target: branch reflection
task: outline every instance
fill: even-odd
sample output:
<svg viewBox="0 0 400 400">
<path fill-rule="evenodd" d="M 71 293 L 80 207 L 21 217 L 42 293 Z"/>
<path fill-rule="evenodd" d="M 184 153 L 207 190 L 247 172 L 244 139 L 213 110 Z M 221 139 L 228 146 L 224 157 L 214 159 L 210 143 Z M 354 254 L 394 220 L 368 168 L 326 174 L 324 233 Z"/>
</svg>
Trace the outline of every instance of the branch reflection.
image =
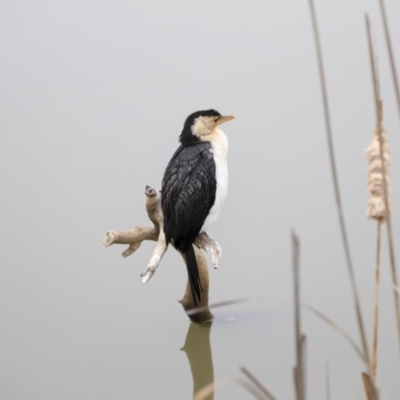
<svg viewBox="0 0 400 400">
<path fill-rule="evenodd" d="M 184 345 L 182 349 L 186 354 L 188 358 L 193 379 L 193 394 L 194 394 L 203 387 L 214 381 L 214 373 L 210 340 L 210 335 L 212 322 L 201 324 L 191 323 L 189 327 Z M 207 400 L 214 400 L 214 395 L 210 395 Z"/>
</svg>

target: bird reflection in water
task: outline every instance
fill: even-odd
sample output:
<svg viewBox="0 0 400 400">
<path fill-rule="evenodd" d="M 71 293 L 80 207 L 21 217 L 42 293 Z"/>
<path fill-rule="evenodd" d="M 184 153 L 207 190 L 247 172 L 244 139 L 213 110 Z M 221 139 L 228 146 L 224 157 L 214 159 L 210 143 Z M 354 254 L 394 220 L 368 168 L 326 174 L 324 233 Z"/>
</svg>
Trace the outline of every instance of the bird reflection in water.
<svg viewBox="0 0 400 400">
<path fill-rule="evenodd" d="M 182 349 L 186 354 L 188 358 L 193 379 L 193 394 L 194 394 L 203 387 L 213 382 L 214 382 L 214 373 L 210 340 L 210 335 L 212 322 L 201 324 L 191 323 L 189 327 L 184 345 Z M 213 394 L 206 399 L 211 400 L 215 399 Z"/>
</svg>

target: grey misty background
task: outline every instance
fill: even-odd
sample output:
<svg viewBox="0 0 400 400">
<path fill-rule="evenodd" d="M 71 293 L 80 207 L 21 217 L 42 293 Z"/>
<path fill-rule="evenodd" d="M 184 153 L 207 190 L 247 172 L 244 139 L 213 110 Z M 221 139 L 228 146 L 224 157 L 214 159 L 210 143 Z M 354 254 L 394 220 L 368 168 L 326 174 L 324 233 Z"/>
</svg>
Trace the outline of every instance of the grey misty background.
<svg viewBox="0 0 400 400">
<path fill-rule="evenodd" d="M 187 275 L 183 263 L 173 251 L 168 252 L 154 278 L 144 287 L 138 277 L 148 260 L 154 244 L 146 243 L 129 259 L 120 258 L 123 246 L 102 249 L 101 240 L 108 229 L 130 230 L 134 225 L 149 224 L 144 207 L 144 185 L 159 187 L 164 168 L 178 144 L 177 139 L 186 116 L 195 110 L 212 107 L 237 119 L 223 127 L 230 139 L 230 190 L 221 218 L 209 233 L 221 243 L 223 251 L 220 270 L 211 270 L 211 302 L 257 295 L 288 298 L 290 302 L 253 304 L 216 310 L 211 334 L 215 379 L 238 374 L 239 365 L 245 364 L 281 399 L 292 398 L 293 337 L 291 264 L 289 231 L 293 226 L 301 238 L 302 298 L 345 327 L 358 340 L 351 294 L 334 203 L 315 54 L 307 3 L 296 1 L 72 1 L 66 2 L 1 1 L 0 9 L 1 211 L 0 356 L 0 399 L 117 399 L 191 398 L 192 376 L 182 348 L 189 323 L 177 301 L 183 293 Z M 339 175 L 350 242 L 367 328 L 371 332 L 375 234 L 376 224 L 365 219 L 367 167 L 363 152 L 372 136 L 374 114 L 363 12 L 370 9 L 375 23 L 386 125 L 392 152 L 394 230 L 398 263 L 400 232 L 399 125 L 376 1 L 318 0 L 316 4 L 321 29 Z M 332 395 L 341 399 L 363 399 L 359 376 L 362 366 L 350 347 L 338 334 L 304 310 L 304 330 L 309 339 L 308 372 L 309 399 L 321 399 L 324 395 L 324 362 L 331 362 Z M 391 290 L 386 278 L 389 271 L 384 241 L 380 348 L 378 373 L 384 399 L 394 399 L 399 392 L 399 363 Z M 386 0 L 397 62 L 400 66 L 400 2 Z M 215 399 L 250 398 L 241 388 L 232 387 L 217 393 Z"/>
</svg>

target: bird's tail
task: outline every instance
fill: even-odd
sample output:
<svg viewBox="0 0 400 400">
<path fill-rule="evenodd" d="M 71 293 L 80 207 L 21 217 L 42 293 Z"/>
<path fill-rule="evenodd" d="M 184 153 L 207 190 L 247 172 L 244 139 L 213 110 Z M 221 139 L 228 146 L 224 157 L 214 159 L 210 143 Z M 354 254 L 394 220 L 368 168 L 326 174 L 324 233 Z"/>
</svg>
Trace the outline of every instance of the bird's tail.
<svg viewBox="0 0 400 400">
<path fill-rule="evenodd" d="M 185 253 L 186 263 L 188 274 L 188 278 L 189 282 L 194 303 L 196 306 L 201 300 L 201 295 L 202 289 L 197 262 L 194 250 L 193 244 L 190 244 Z"/>
</svg>

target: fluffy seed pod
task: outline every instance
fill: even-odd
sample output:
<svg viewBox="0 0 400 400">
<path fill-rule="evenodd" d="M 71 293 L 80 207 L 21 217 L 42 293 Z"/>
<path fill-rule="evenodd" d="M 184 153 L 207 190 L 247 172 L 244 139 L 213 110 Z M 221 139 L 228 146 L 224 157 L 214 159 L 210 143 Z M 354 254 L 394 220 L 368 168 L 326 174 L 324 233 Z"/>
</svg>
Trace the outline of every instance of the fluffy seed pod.
<svg viewBox="0 0 400 400">
<path fill-rule="evenodd" d="M 367 217 L 384 222 L 387 218 L 385 198 L 383 173 L 385 171 L 389 209 L 391 208 L 391 198 L 390 193 L 391 189 L 389 173 L 390 161 L 390 153 L 386 134 L 383 126 L 382 109 L 382 102 L 380 99 L 379 104 L 379 118 L 376 124 L 372 141 L 366 151 L 366 156 L 369 163 L 368 182 L 368 188 L 370 195 L 367 205 Z M 380 153 L 380 144 L 379 133 L 381 132 L 383 147 L 384 168 L 383 169 Z"/>
</svg>

